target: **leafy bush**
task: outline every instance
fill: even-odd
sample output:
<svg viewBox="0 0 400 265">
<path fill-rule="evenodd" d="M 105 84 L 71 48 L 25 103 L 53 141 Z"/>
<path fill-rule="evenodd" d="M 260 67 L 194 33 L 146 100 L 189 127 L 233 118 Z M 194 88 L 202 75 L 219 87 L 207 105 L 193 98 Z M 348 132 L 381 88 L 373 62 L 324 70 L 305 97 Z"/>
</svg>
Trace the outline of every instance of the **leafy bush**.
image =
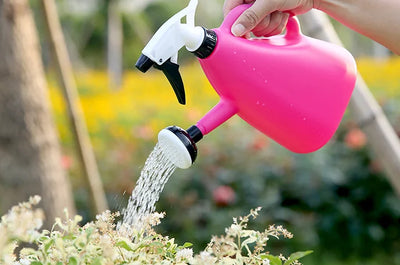
<svg viewBox="0 0 400 265">
<path fill-rule="evenodd" d="M 9 212 L 1 218 L 0 229 L 0 264 L 24 265 L 65 264 L 73 265 L 80 264 L 91 264 L 95 265 L 108 264 L 200 264 L 208 265 L 213 264 L 240 264 L 281 265 L 300 264 L 297 260 L 311 253 L 310 251 L 292 253 L 287 259 L 283 255 L 275 256 L 264 250 L 271 237 L 278 238 L 282 236 L 289 238 L 293 235 L 281 226 L 270 226 L 262 232 L 255 231 L 246 229 L 250 218 L 256 218 L 260 209 L 251 210 L 249 214 L 238 219 L 234 218 L 233 224 L 226 229 L 226 235 L 219 237 L 213 237 L 206 249 L 199 254 L 193 256 L 192 243 L 186 243 L 180 246 L 173 239 L 155 232 L 152 227 L 160 223 L 163 214 L 155 213 L 148 215 L 139 228 L 122 224 L 116 229 L 114 222 L 118 214 L 107 211 L 95 217 L 96 221 L 80 226 L 81 216 L 75 216 L 70 220 L 66 212 L 66 220 L 56 218 L 55 223 L 51 231 L 45 230 L 39 231 L 43 220 L 43 214 L 41 210 L 31 208 L 41 200 L 37 195 L 26 202 L 13 207 Z M 19 258 L 14 254 L 17 247 L 23 242 L 30 243 L 31 247 L 23 247 L 18 250 Z"/>
</svg>

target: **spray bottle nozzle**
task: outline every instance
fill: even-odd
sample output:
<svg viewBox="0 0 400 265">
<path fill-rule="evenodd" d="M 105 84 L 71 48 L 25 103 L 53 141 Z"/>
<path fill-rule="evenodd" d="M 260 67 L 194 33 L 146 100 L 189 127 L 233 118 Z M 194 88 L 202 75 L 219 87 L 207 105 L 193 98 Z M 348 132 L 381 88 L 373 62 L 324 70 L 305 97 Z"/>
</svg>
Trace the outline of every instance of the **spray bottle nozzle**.
<svg viewBox="0 0 400 265">
<path fill-rule="evenodd" d="M 197 149 L 196 142 L 202 139 L 203 135 L 197 126 L 193 125 L 187 131 L 177 126 L 170 126 L 160 131 L 158 138 L 159 144 L 164 155 L 176 166 L 183 169 L 188 168 L 193 164 L 197 156 Z"/>
<path fill-rule="evenodd" d="M 150 58 L 143 54 L 142 54 L 137 61 L 135 65 L 137 69 L 144 73 L 148 71 L 154 64 L 154 63 Z"/>
<path fill-rule="evenodd" d="M 181 76 L 179 72 L 178 57 L 178 51 L 185 46 L 190 51 L 200 58 L 205 58 L 211 54 L 216 45 L 216 34 L 212 31 L 194 25 L 194 16 L 198 0 L 190 0 L 188 6 L 167 20 L 157 31 L 144 48 L 141 55 L 136 64 L 136 66 L 140 71 L 145 72 L 152 66 L 162 71 L 166 76 L 173 88 L 180 104 L 185 104 L 185 95 L 184 88 Z M 182 22 L 182 18 L 186 18 L 186 23 Z"/>
</svg>

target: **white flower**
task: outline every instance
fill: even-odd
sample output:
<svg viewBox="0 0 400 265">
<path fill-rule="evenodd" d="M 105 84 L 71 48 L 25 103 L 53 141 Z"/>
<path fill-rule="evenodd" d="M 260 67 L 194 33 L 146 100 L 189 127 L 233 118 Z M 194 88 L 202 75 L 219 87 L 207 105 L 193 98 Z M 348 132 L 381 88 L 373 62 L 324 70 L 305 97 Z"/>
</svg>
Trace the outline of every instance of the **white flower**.
<svg viewBox="0 0 400 265">
<path fill-rule="evenodd" d="M 165 214 L 166 213 L 162 213 L 155 212 L 151 213 L 148 217 L 147 220 L 144 221 L 147 221 L 151 226 L 155 226 L 161 223 L 160 219 L 164 218 Z"/>
<path fill-rule="evenodd" d="M 32 263 L 27 259 L 20 259 L 20 260 L 14 263 L 14 265 L 29 265 Z"/>
<path fill-rule="evenodd" d="M 111 212 L 110 210 L 107 210 L 103 212 L 104 213 L 98 214 L 96 215 L 96 219 L 99 221 L 108 222 L 110 218 Z"/>
<path fill-rule="evenodd" d="M 186 259 L 188 260 L 192 258 L 193 256 L 193 251 L 192 249 L 184 248 L 180 250 L 179 249 L 176 255 L 176 258 L 177 260 L 182 259 Z"/>
<path fill-rule="evenodd" d="M 240 235 L 241 230 L 242 232 L 242 227 L 240 225 L 236 224 L 232 224 L 229 228 L 227 228 L 225 232 L 227 233 L 225 234 L 232 236 L 236 236 Z"/>
<path fill-rule="evenodd" d="M 212 259 L 212 257 L 210 253 L 205 251 L 202 251 L 200 254 L 200 259 L 204 261 L 210 261 L 208 260 Z"/>
<path fill-rule="evenodd" d="M 40 200 L 41 202 L 41 197 L 38 195 L 33 195 L 35 196 L 31 196 L 29 199 L 29 203 L 33 205 L 35 205 L 39 204 Z"/>
<path fill-rule="evenodd" d="M 196 263 L 193 264 L 206 265 L 215 264 L 216 260 L 216 258 L 212 256 L 209 252 L 205 251 L 201 251 L 199 255 L 196 256 Z"/>
</svg>

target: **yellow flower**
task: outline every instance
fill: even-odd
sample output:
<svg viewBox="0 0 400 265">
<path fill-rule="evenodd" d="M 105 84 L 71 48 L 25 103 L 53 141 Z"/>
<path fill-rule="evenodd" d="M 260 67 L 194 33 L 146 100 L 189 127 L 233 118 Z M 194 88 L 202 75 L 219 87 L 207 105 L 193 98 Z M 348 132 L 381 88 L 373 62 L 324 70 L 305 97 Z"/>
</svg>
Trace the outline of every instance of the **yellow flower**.
<svg viewBox="0 0 400 265">
<path fill-rule="evenodd" d="M 378 60 L 371 58 L 361 58 L 357 60 L 358 69 L 366 83 L 374 94 L 376 96 L 380 98 L 393 97 L 400 97 L 400 58 L 396 57 L 392 57 L 384 60 Z"/>
</svg>

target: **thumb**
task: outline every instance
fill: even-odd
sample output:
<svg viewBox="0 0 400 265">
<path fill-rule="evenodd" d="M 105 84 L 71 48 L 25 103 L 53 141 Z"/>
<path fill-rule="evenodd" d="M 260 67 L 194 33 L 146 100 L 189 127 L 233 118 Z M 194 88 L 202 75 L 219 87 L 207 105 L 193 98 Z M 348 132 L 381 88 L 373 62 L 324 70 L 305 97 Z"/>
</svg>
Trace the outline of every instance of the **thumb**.
<svg viewBox="0 0 400 265">
<path fill-rule="evenodd" d="M 233 35 L 238 36 L 242 36 L 247 33 L 254 29 L 261 20 L 274 11 L 275 11 L 272 5 L 273 1 L 267 0 L 256 0 L 253 5 L 246 10 L 241 14 L 233 25 L 231 30 Z"/>
</svg>

